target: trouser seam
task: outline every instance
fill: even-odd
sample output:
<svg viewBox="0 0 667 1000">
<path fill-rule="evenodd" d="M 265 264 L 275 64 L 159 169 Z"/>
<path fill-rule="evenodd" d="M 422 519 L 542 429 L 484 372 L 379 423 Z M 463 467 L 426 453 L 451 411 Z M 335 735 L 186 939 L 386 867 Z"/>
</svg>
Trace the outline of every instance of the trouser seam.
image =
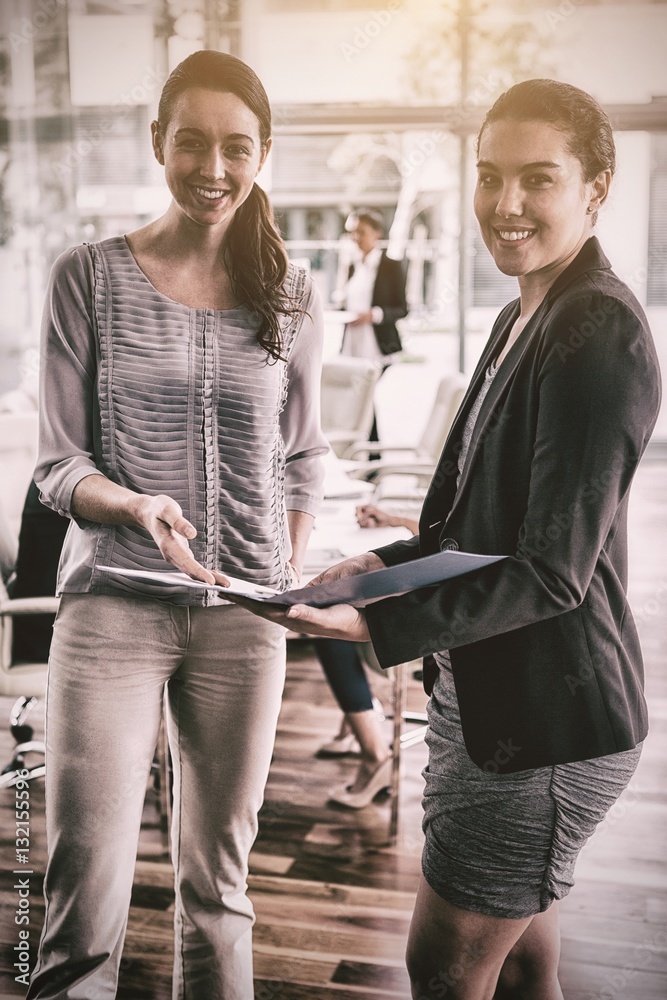
<svg viewBox="0 0 667 1000">
<path fill-rule="evenodd" d="M 173 706 L 172 710 L 175 734 L 175 757 L 178 763 L 178 784 L 179 794 L 176 835 L 174 845 L 175 859 L 176 885 L 180 940 L 178 944 L 181 957 L 181 981 L 179 985 L 179 992 L 180 1000 L 186 1000 L 185 969 L 184 914 L 183 903 L 180 893 L 179 883 L 180 877 L 181 857 L 182 819 L 183 794 L 180 719 L 180 695 L 179 686 L 175 685 L 176 689 L 173 694 Z M 188 607 L 187 616 L 186 643 L 189 638 L 190 624 L 190 615 Z"/>
<path fill-rule="evenodd" d="M 28 990 L 30 990 L 32 984 L 40 972 L 41 964 L 41 945 L 46 935 L 50 914 L 50 896 L 44 891 L 45 912 L 44 910 L 44 921 L 38 945 L 36 961 L 31 973 Z M 47 668 L 47 676 L 45 692 L 45 706 L 44 735 L 45 757 L 45 771 L 47 764 L 48 738 L 48 707 L 50 672 L 50 668 Z M 45 778 L 45 812 L 47 795 L 46 788 L 46 775 Z"/>
</svg>

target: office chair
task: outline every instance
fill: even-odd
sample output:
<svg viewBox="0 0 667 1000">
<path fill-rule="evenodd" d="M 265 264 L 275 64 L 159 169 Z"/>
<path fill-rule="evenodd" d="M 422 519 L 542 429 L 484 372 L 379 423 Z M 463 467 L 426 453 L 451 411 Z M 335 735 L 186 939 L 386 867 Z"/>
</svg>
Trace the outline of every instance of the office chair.
<svg viewBox="0 0 667 1000">
<path fill-rule="evenodd" d="M 10 711 L 9 726 L 15 741 L 12 758 L 0 773 L 0 787 L 7 787 L 16 783 L 19 772 L 28 771 L 28 780 L 44 775 L 44 743 L 33 740 L 33 731 L 26 718 L 38 699 L 43 698 L 46 684 L 47 662 L 16 661 L 13 656 L 12 645 L 13 622 L 19 616 L 55 614 L 59 603 L 56 597 L 30 597 L 13 599 L 9 597 L 5 583 L 10 577 L 14 567 L 5 563 L 0 566 L 2 572 L 0 579 L 0 695 L 12 697 L 16 699 Z M 25 757 L 29 754 L 39 755 L 37 763 L 28 763 Z M 6 529 L 6 521 L 1 507 L 0 522 Z"/>
<path fill-rule="evenodd" d="M 449 432 L 466 390 L 468 382 L 467 377 L 458 372 L 445 375 L 439 383 L 433 404 L 418 442 L 412 447 L 384 441 L 372 442 L 359 440 L 348 446 L 343 455 L 346 460 L 357 462 L 356 466 L 348 465 L 348 475 L 377 482 L 391 474 L 421 473 L 432 472 L 440 456 Z M 379 453 L 381 459 L 361 461 L 371 453 Z"/>
<path fill-rule="evenodd" d="M 322 430 L 334 452 L 340 457 L 351 444 L 362 439 L 367 440 L 373 421 L 373 399 L 375 386 L 381 373 L 381 367 L 369 359 L 341 356 L 323 362 L 321 381 L 321 410 Z"/>
</svg>

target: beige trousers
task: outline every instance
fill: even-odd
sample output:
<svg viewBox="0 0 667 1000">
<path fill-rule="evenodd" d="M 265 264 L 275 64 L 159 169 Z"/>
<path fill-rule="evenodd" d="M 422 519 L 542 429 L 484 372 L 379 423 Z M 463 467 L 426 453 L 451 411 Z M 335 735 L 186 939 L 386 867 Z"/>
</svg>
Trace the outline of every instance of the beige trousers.
<svg viewBox="0 0 667 1000">
<path fill-rule="evenodd" d="M 269 769 L 285 674 L 285 630 L 236 606 L 186 607 L 155 600 L 85 595 L 64 595 L 55 627 L 49 670 L 46 735 L 47 748 L 46 797 L 49 860 L 45 879 L 46 919 L 28 999 L 111 1000 L 115 994 L 128 913 L 144 798 L 167 687 L 168 731 L 174 770 L 173 858 L 176 876 L 174 1000 L 249 1000 L 253 997 L 251 931 L 255 915 L 246 894 L 247 858 L 257 832 L 257 818 Z"/>
</svg>

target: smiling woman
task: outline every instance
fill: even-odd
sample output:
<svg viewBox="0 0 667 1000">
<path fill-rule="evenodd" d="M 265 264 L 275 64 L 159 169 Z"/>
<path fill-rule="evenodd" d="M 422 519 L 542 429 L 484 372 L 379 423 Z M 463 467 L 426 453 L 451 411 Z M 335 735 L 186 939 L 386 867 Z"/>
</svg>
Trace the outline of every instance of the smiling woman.
<svg viewBox="0 0 667 1000">
<path fill-rule="evenodd" d="M 647 729 L 641 648 L 627 599 L 627 516 L 630 485 L 656 420 L 660 401 L 660 376 L 652 337 L 640 303 L 613 271 L 591 229 L 608 192 L 615 164 L 612 130 L 606 113 L 589 94 L 552 79 L 518 84 L 500 97 L 485 118 L 478 141 L 479 157 L 475 209 L 484 239 L 501 271 L 517 277 L 520 295 L 500 312 L 453 425 L 421 513 L 419 537 L 347 560 L 323 574 L 325 580 L 401 563 L 451 547 L 508 558 L 464 578 L 369 605 L 365 612 L 344 605 L 324 610 L 294 606 L 285 620 L 299 631 L 345 639 L 371 639 L 380 664 L 388 666 L 430 654 L 436 665 L 429 682 L 429 762 L 425 772 L 423 873 L 411 926 L 407 957 L 414 999 L 488 1000 L 561 1000 L 557 902 L 569 893 L 579 852 L 633 776 Z"/>
<path fill-rule="evenodd" d="M 114 997 L 123 945 L 144 795 L 166 694 L 169 738 L 174 771 L 173 858 L 176 875 L 174 994 L 194 1000 L 246 1000 L 253 995 L 251 931 L 254 917 L 246 892 L 247 867 L 270 761 L 285 672 L 285 632 L 224 601 L 213 591 L 137 582 L 101 568 L 161 570 L 169 563 L 205 584 L 226 583 L 226 573 L 281 590 L 299 576 L 305 545 L 322 496 L 324 440 L 318 423 L 322 320 L 319 296 L 305 272 L 289 263 L 266 196 L 255 180 L 271 146 L 269 98 L 252 69 L 230 55 L 203 50 L 178 65 L 165 85 L 152 131 L 154 154 L 163 166 L 173 199 L 165 215 L 136 232 L 68 250 L 54 265 L 43 323 L 41 442 L 36 480 L 45 503 L 71 519 L 59 571 L 60 610 L 51 647 L 47 717 L 47 821 L 49 841 L 44 932 L 28 995 L 32 998 Z"/>
<path fill-rule="evenodd" d="M 157 122 L 153 122 L 153 139 L 156 158 L 165 168 L 165 176 L 175 201 L 186 214 L 192 212 L 193 194 L 195 207 L 216 210 L 217 214 L 205 216 L 202 220 L 207 225 L 221 225 L 232 220 L 236 208 L 245 201 L 268 152 L 270 142 L 261 145 L 256 117 L 236 95 L 223 95 L 199 88 L 186 91 L 179 98 L 164 132 Z M 244 127 L 250 134 L 234 130 Z"/>
<path fill-rule="evenodd" d="M 570 151 L 568 136 L 560 129 L 543 122 L 516 122 L 509 119 L 487 123 L 479 139 L 478 181 L 473 203 L 483 238 L 499 269 L 504 273 L 518 278 L 521 292 L 521 312 L 498 359 L 502 361 L 556 278 L 575 258 L 589 237 L 594 215 L 606 199 L 612 172 L 609 166 L 590 180 L 585 179 L 580 159 Z M 546 155 L 546 159 L 534 160 L 535 155 Z"/>
</svg>

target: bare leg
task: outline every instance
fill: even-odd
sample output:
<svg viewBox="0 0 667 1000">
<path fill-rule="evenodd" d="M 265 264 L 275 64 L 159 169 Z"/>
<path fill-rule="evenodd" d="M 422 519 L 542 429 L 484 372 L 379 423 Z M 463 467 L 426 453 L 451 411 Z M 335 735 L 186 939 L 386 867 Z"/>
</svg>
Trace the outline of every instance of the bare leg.
<svg viewBox="0 0 667 1000">
<path fill-rule="evenodd" d="M 351 730 L 351 728 L 348 717 L 345 713 L 343 713 L 341 719 L 340 727 L 335 739 L 341 739 L 349 734 Z"/>
<path fill-rule="evenodd" d="M 361 762 L 354 782 L 351 787 L 351 792 L 356 792 L 365 786 L 380 764 L 390 756 L 390 751 L 383 733 L 378 713 L 373 709 L 365 711 L 347 713 L 345 719 L 354 733 L 361 747 Z"/>
<path fill-rule="evenodd" d="M 503 964 L 509 952 L 526 931 L 533 918 L 517 919 L 498 918 L 464 910 L 445 901 L 432 890 L 422 877 L 420 883 L 408 941 L 407 965 L 410 976 L 413 1000 L 438 1000 L 442 997 L 452 1000 L 492 1000 Z M 550 1000 L 558 994 L 545 994 L 539 1000 Z"/>
<path fill-rule="evenodd" d="M 535 916 L 526 930 L 511 949 L 503 965 L 494 996 L 495 1000 L 563 1000 L 563 995 L 558 981 L 557 972 L 560 953 L 560 934 L 558 904 L 554 903 L 548 910 Z"/>
</svg>

